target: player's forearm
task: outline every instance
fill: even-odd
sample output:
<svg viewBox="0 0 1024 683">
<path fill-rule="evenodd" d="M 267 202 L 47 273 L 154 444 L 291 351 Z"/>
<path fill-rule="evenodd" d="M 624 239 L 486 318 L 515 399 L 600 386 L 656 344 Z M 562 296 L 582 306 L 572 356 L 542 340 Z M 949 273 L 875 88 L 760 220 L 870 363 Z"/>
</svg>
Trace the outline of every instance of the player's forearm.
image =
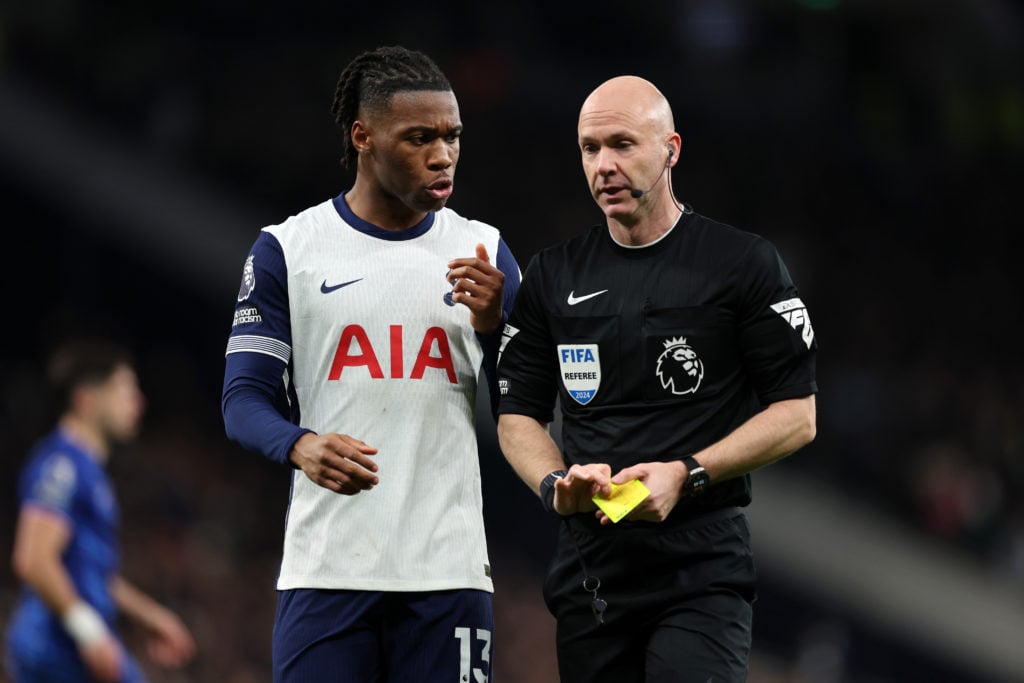
<svg viewBox="0 0 1024 683">
<path fill-rule="evenodd" d="M 54 614 L 60 616 L 67 612 L 80 598 L 69 575 L 61 563 L 58 556 L 50 559 L 37 557 L 19 562 L 15 561 L 15 570 L 21 580 L 33 590 Z"/>
<path fill-rule="evenodd" d="M 310 431 L 292 423 L 277 411 L 275 400 L 286 364 L 276 357 L 257 353 L 232 353 L 227 355 L 225 363 L 225 374 L 222 397 L 222 410 L 227 437 L 248 450 L 259 453 L 276 462 L 287 465 L 290 451 L 298 438 Z"/>
<path fill-rule="evenodd" d="M 227 395 L 224 401 L 224 418 L 227 437 L 250 451 L 257 452 L 274 461 L 288 465 L 290 453 L 296 441 L 310 430 L 295 425 L 282 418 L 266 400 L 252 392 L 240 390 Z"/>
<path fill-rule="evenodd" d="M 67 532 L 62 521 L 52 514 L 27 505 L 20 511 L 12 558 L 12 567 L 16 575 L 37 594 L 47 607 L 57 615 L 61 615 L 80 599 L 69 574 L 60 559 L 67 543 Z"/>
<path fill-rule="evenodd" d="M 159 611 L 164 611 L 164 607 L 140 589 L 119 575 L 111 579 L 109 586 L 112 597 L 120 612 L 131 619 L 145 626 L 152 627 Z"/>
<path fill-rule="evenodd" d="M 118 575 L 110 583 L 111 594 L 119 610 L 145 629 L 150 643 L 149 654 L 152 660 L 159 665 L 174 668 L 182 666 L 192 658 L 195 652 L 196 646 L 193 636 L 177 614 L 134 585 Z"/>
<path fill-rule="evenodd" d="M 562 454 L 550 434 L 548 425 L 528 416 L 512 414 L 501 414 L 498 423 L 498 437 L 501 448 L 507 460 L 518 475 L 535 493 L 539 493 L 540 484 L 544 477 L 552 471 L 566 467 Z"/>
<path fill-rule="evenodd" d="M 693 455 L 709 474 L 712 482 L 722 481 L 751 472 L 783 458 L 811 442 L 816 434 L 815 397 L 811 395 L 806 397 L 776 402 L 755 415 L 726 437 Z"/>
<path fill-rule="evenodd" d="M 59 556 L 37 557 L 15 563 L 15 568 L 19 576 L 39 597 L 42 601 L 59 620 L 64 628 L 80 648 L 92 649 L 111 639 L 109 627 L 95 608 L 84 601 L 75 588 L 70 576 L 61 562 Z"/>
</svg>

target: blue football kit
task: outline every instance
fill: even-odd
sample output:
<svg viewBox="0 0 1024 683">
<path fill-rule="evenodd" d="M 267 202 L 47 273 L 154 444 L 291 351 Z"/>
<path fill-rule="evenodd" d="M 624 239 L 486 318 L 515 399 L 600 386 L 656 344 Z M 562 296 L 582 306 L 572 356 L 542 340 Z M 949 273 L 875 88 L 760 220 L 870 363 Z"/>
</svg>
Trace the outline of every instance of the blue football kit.
<svg viewBox="0 0 1024 683">
<path fill-rule="evenodd" d="M 101 615 L 113 633 L 117 609 L 109 589 L 109 580 L 119 570 L 120 550 L 118 539 L 119 509 L 110 478 L 101 464 L 71 440 L 58 428 L 45 437 L 32 451 L 22 471 L 18 488 L 19 506 L 30 506 L 63 520 L 70 531 L 69 543 L 63 554 L 64 565 L 80 597 Z M 7 665 L 16 683 L 77 683 L 91 680 L 78 653 L 76 644 L 66 632 L 60 620 L 30 587 L 24 586 L 8 627 L 7 636 Z M 123 683 L 136 683 L 145 681 L 137 665 L 125 652 Z"/>
</svg>

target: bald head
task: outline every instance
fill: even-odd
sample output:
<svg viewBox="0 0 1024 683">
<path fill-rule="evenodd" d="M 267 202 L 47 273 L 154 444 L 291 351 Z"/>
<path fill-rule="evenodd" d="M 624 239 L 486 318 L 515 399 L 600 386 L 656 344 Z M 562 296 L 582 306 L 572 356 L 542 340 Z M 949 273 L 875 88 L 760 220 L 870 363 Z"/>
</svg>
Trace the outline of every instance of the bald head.
<svg viewBox="0 0 1024 683">
<path fill-rule="evenodd" d="M 647 80 L 639 77 L 626 75 L 615 77 L 604 82 L 591 92 L 582 105 L 579 118 L 579 126 L 596 125 L 614 120 L 636 128 L 640 132 L 653 134 L 658 136 L 670 134 L 675 129 L 670 105 L 659 89 Z"/>
</svg>

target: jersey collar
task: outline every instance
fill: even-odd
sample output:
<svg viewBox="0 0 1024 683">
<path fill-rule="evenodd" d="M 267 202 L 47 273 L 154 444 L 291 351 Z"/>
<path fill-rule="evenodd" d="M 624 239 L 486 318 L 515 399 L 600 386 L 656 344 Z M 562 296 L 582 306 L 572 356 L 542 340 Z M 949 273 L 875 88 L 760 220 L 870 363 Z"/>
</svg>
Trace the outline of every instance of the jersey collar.
<svg viewBox="0 0 1024 683">
<path fill-rule="evenodd" d="M 364 220 L 354 214 L 344 198 L 347 191 L 343 191 L 333 199 L 334 206 L 340 217 L 354 229 L 369 236 L 390 241 L 402 241 L 416 238 L 426 233 L 432 226 L 435 219 L 436 212 L 428 212 L 424 219 L 415 225 L 403 230 L 387 230 Z"/>
<path fill-rule="evenodd" d="M 653 241 L 642 245 L 627 245 L 622 243 L 615 239 L 610 230 L 606 224 L 606 231 L 608 236 L 615 245 L 623 249 L 630 250 L 641 250 L 653 247 L 666 240 L 675 230 L 686 213 L 681 211 L 673 225 L 663 234 Z"/>
</svg>

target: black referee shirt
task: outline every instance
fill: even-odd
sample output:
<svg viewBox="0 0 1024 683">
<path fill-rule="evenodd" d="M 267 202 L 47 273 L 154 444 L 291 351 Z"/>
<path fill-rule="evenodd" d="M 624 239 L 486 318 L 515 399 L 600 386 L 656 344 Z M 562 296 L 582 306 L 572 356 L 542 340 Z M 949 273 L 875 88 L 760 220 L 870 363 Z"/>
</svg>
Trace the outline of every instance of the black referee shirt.
<svg viewBox="0 0 1024 683">
<path fill-rule="evenodd" d="M 624 247 L 613 241 L 605 224 L 537 254 L 529 261 L 504 337 L 498 369 L 500 395 L 499 413 L 523 414 L 550 423 L 557 396 L 562 410 L 562 443 L 568 463 L 608 462 L 613 473 L 638 462 L 677 460 L 723 438 L 767 404 L 816 393 L 815 364 L 816 343 L 809 316 L 774 245 L 761 237 L 689 212 L 659 242 L 639 248 Z M 701 497 L 681 500 L 671 518 L 682 520 L 709 509 L 750 503 L 750 475 L 714 485 Z"/>
</svg>

